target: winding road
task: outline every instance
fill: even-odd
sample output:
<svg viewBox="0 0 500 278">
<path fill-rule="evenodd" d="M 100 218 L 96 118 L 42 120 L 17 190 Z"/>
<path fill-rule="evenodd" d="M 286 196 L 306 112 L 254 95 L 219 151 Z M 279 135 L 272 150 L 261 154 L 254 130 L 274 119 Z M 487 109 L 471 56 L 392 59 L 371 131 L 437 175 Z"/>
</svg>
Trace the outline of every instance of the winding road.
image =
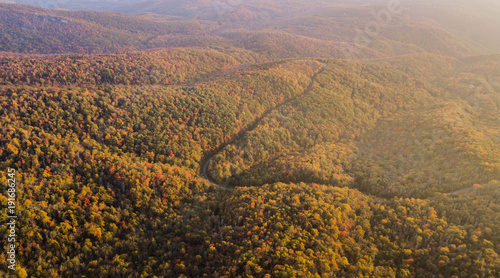
<svg viewBox="0 0 500 278">
<path fill-rule="evenodd" d="M 288 104 L 305 95 L 309 94 L 312 88 L 317 76 L 325 70 L 327 66 L 326 63 L 322 63 L 323 67 L 317 72 L 313 76 L 306 90 L 301 94 L 297 96 L 291 98 L 265 111 L 262 115 L 257 118 L 247 127 L 234 136 L 231 140 L 221 145 L 218 149 L 214 154 L 210 156 L 204 161 L 202 169 L 202 173 L 205 179 L 211 184 L 221 189 L 226 190 L 231 188 L 219 184 L 210 177 L 209 170 L 209 165 L 213 158 L 226 146 L 235 142 L 239 139 L 243 137 L 247 132 L 254 130 L 263 119 L 272 112 Z"/>
</svg>

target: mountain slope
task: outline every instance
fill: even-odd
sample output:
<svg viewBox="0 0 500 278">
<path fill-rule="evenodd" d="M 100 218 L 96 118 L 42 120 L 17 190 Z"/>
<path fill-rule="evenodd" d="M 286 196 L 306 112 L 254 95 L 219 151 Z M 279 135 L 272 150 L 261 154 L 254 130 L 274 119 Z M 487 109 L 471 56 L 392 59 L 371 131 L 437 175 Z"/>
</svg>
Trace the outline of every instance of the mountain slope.
<svg viewBox="0 0 500 278">
<path fill-rule="evenodd" d="M 363 42 L 355 37 L 376 19 L 372 13 L 388 9 L 386 0 L 245 1 L 177 0 L 129 1 L 120 5 L 129 15 L 107 12 L 51 10 L 25 6 L 0 4 L 0 50 L 17 53 L 0 52 L 0 184 L 0 204 L 11 209 L 0 212 L 4 225 L 16 214 L 15 270 L 9 270 L 11 253 L 0 252 L 0 277 L 453 277 L 500 277 L 500 93 L 500 55 L 471 55 L 487 45 L 462 32 L 466 25 L 451 26 L 454 20 L 482 14 L 494 27 L 495 2 L 484 0 L 476 5 L 457 0 L 457 10 L 441 0 L 403 2 L 404 10 Z M 118 7 L 115 1 L 89 1 L 96 9 L 109 10 Z M 86 7 L 82 0 L 42 2 L 74 8 Z M 201 168 L 209 161 L 208 171 L 218 184 L 207 181 Z M 0 234 L 13 234 L 9 224 L 0 226 Z M 421 13 L 434 6 L 438 12 Z"/>
</svg>

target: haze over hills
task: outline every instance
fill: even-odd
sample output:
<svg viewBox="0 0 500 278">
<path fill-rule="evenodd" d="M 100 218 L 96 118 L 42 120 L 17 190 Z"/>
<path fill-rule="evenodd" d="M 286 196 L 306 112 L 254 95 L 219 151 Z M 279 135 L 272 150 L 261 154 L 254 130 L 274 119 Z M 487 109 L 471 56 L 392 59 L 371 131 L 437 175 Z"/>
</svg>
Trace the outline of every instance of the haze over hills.
<svg viewBox="0 0 500 278">
<path fill-rule="evenodd" d="M 130 14 L 138 14 L 151 13 L 176 16 L 186 19 L 206 20 L 218 23 L 231 29 L 238 28 L 257 30 L 268 27 L 278 27 L 275 22 L 288 21 L 288 27 L 299 25 L 306 33 L 315 34 L 321 34 L 323 38 L 333 35 L 343 34 L 340 40 L 346 42 L 353 42 L 353 38 L 357 35 L 353 30 L 357 29 L 364 31 L 368 22 L 378 21 L 383 28 L 387 24 L 400 28 L 402 32 L 406 32 L 405 28 L 425 25 L 439 28 L 473 44 L 482 51 L 493 52 L 500 50 L 500 43 L 498 36 L 494 35 L 500 26 L 500 20 L 498 16 L 500 9 L 498 2 L 493 0 L 473 1 L 464 0 L 458 1 L 441 0 L 437 1 L 398 1 L 393 3 L 385 1 L 326 1 L 322 0 L 308 1 L 286 1 L 244 0 L 234 1 L 215 0 L 207 1 L 194 0 L 188 1 L 167 0 L 161 1 L 121 1 L 119 6 L 115 1 L 11 1 L 22 4 L 37 5 L 51 9 L 89 10 L 112 11 Z M 310 21 L 322 21 L 319 26 Z M 305 13 L 310 20 L 303 19 Z M 371 26 L 372 29 L 377 30 L 377 27 Z M 338 36 L 334 41 L 339 41 Z M 399 41 L 397 37 L 393 39 Z"/>
<path fill-rule="evenodd" d="M 305 6 L 304 2 L 274 1 L 270 3 L 259 1 L 224 2 L 210 1 L 147 1 L 134 4 L 141 6 L 123 10 L 127 5 L 110 4 L 109 9 L 120 7 L 117 11 L 133 13 L 141 16 L 129 16 L 114 13 L 72 12 L 57 10 L 43 10 L 10 5 L 2 6 L 3 18 L 16 23 L 21 29 L 3 30 L 3 51 L 55 53 L 65 52 L 94 53 L 148 49 L 158 47 L 185 47 L 228 46 L 248 49 L 261 54 L 266 58 L 317 57 L 362 58 L 408 54 L 418 52 L 427 52 L 457 57 L 500 49 L 500 44 L 496 43 L 494 36 L 488 36 L 500 22 L 494 16 L 481 18 L 483 24 L 478 24 L 476 13 L 465 14 L 466 8 L 443 9 L 439 17 L 428 8 L 425 3 L 401 3 L 397 11 L 390 14 L 388 5 L 357 6 L 353 4 L 312 2 Z M 35 44 L 39 42 L 62 46 L 53 48 L 24 47 L 26 39 Z M 455 18 L 465 18 L 469 23 L 458 26 L 450 23 Z M 60 8 L 72 7 L 60 2 Z M 81 8 L 92 8 L 91 4 Z M 150 13 L 163 14 L 159 16 Z"/>
<path fill-rule="evenodd" d="M 7 208 L 15 198 L 15 267 L 8 252 L 0 252 L 0 277 L 432 277 L 500 277 L 500 99 L 500 76 L 499 5 L 494 1 L 404 1 L 393 7 L 385 1 L 236 1 L 52 1 L 9 1 L 43 7 L 0 3 L 0 184 L 15 185 L 15 197 L 5 190 L 0 191 L 0 202 Z M 2 210 L 0 216 L 6 224 L 12 211 Z M 8 225 L 0 225 L 0 234 L 12 234 Z"/>
</svg>

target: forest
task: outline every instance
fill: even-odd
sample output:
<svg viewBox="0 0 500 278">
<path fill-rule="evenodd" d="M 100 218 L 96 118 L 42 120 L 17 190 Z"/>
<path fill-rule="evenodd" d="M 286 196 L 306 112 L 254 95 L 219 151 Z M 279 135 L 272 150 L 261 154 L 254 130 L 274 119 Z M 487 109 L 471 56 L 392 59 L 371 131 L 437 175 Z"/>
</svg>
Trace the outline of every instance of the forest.
<svg viewBox="0 0 500 278">
<path fill-rule="evenodd" d="M 452 18 L 460 16 L 472 22 L 474 17 L 463 9 L 449 10 L 435 26 L 426 3 L 415 3 L 407 14 L 397 14 L 370 45 L 356 45 L 346 41 L 365 23 L 363 16 L 384 7 L 317 3 L 303 13 L 295 13 L 303 4 L 278 0 L 267 13 L 261 0 L 229 8 L 221 19 L 200 0 L 179 6 L 171 0 L 171 13 L 152 0 L 139 14 L 124 14 L 111 11 L 76 11 L 0 3 L 0 195 L 2 224 L 10 221 L 8 185 L 16 181 L 16 270 L 9 269 L 7 239 L 0 254 L 0 277 L 457 277 L 500 277 L 500 55 L 494 41 L 486 43 L 478 32 L 475 43 L 449 28 Z M 0 234 L 9 235 L 9 225 L 0 225 Z"/>
</svg>

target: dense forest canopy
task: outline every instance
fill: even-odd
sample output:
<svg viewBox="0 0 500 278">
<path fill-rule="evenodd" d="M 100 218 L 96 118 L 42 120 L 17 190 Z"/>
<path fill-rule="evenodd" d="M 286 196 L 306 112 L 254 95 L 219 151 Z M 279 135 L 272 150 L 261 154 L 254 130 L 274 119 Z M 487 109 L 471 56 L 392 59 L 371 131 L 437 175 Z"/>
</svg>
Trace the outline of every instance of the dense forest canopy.
<svg viewBox="0 0 500 278">
<path fill-rule="evenodd" d="M 11 221 L 13 203 L 16 220 L 14 248 L 6 239 L 12 227 L 0 224 L 0 232 L 5 239 L 0 257 L 1 277 L 472 277 L 500 277 L 500 77 L 499 4 L 494 1 L 333 1 L 199 1 L 129 1 L 112 1 L 11 1 L 0 4 L 0 195 L 2 224 Z M 11 250 L 15 250 L 15 266 L 9 261 Z M 14 203 L 8 188 L 15 183 Z"/>
</svg>

